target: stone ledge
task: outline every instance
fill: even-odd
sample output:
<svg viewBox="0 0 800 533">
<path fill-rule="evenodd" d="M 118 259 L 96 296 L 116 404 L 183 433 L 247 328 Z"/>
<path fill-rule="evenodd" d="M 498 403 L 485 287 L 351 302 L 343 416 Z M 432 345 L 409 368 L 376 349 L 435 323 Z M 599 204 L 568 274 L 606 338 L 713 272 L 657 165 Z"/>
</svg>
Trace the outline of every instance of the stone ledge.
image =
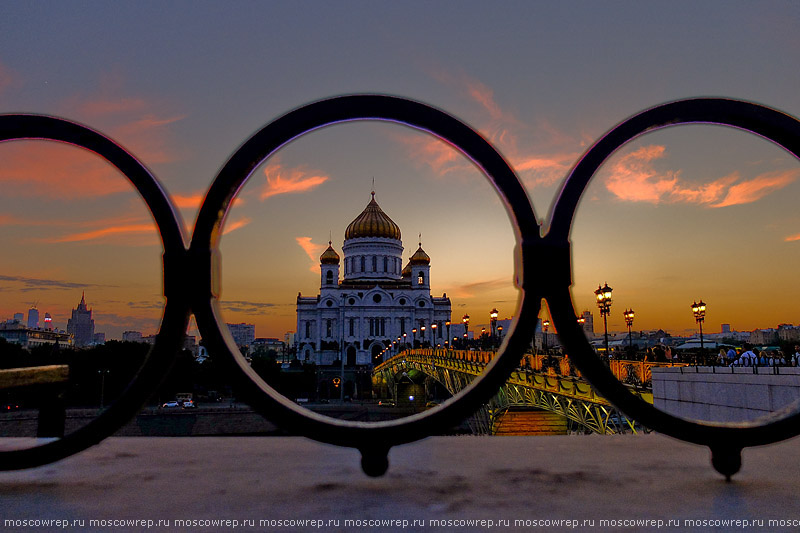
<svg viewBox="0 0 800 533">
<path fill-rule="evenodd" d="M 57 463 L 24 471 L 0 473 L 0 507 L 4 518 L 112 519 L 255 519 L 341 519 L 340 531 L 344 531 L 344 519 L 510 519 L 596 519 L 800 519 L 800 499 L 797 494 L 800 471 L 800 443 L 798 439 L 744 451 L 742 471 L 729 484 L 711 468 L 707 449 L 657 435 L 631 436 L 493 437 L 434 437 L 391 450 L 389 472 L 381 478 L 369 478 L 360 471 L 358 451 L 321 444 L 299 437 L 111 437 L 92 449 Z M 406 531 L 426 531 L 430 528 L 410 528 Z"/>
</svg>

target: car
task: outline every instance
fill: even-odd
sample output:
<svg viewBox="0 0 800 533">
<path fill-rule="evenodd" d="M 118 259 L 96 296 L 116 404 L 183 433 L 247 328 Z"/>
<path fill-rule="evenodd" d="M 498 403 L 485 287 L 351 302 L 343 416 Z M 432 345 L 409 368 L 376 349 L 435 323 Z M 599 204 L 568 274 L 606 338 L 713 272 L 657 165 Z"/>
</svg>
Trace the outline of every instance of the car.
<svg viewBox="0 0 800 533">
<path fill-rule="evenodd" d="M 177 401 L 173 400 L 174 401 L 169 401 L 164 403 L 161 407 L 164 408 L 176 408 L 180 407 L 180 405 Z"/>
<path fill-rule="evenodd" d="M 396 406 L 395 402 L 388 400 L 382 400 L 377 403 L 381 407 L 394 407 Z"/>
<path fill-rule="evenodd" d="M 197 407 L 195 403 L 191 400 L 187 400 L 183 402 L 182 407 L 184 409 L 196 409 Z"/>
</svg>

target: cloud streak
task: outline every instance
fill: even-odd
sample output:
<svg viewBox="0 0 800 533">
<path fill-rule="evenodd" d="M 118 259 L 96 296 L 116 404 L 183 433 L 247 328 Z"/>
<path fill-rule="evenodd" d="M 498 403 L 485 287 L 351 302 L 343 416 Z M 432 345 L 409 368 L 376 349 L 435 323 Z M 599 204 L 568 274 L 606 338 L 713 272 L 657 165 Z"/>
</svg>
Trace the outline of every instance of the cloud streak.
<svg viewBox="0 0 800 533">
<path fill-rule="evenodd" d="M 31 278 L 20 276 L 14 276 L 0 275 L 0 282 L 3 282 L 23 285 L 18 290 L 25 292 L 33 290 L 52 290 L 75 289 L 83 289 L 91 287 L 107 287 L 109 286 L 89 283 L 80 283 L 61 280 L 52 280 L 36 278 Z"/>
<path fill-rule="evenodd" d="M 616 159 L 605 182 L 606 188 L 621 201 L 640 202 L 655 204 L 684 203 L 701 205 L 711 208 L 719 208 L 756 202 L 765 196 L 790 184 L 800 178 L 800 170 L 787 170 L 765 173 L 748 180 L 743 180 L 738 172 L 734 172 L 729 175 L 704 184 L 693 184 L 684 179 L 681 171 L 669 170 L 661 173 L 653 167 L 653 162 L 666 157 L 666 147 L 661 145 L 647 145 L 639 148 Z"/>
<path fill-rule="evenodd" d="M 296 237 L 296 241 L 298 244 L 305 252 L 311 261 L 310 271 L 319 274 L 320 272 L 319 257 L 326 248 L 326 246 L 322 244 L 317 244 L 313 243 L 310 237 Z"/>
<path fill-rule="evenodd" d="M 303 168 L 284 169 L 279 163 L 274 163 L 266 166 L 264 172 L 266 179 L 266 185 L 261 189 L 260 198 L 262 201 L 273 196 L 283 194 L 307 192 L 314 189 L 327 181 L 329 177 L 321 174 L 309 173 Z"/>
</svg>

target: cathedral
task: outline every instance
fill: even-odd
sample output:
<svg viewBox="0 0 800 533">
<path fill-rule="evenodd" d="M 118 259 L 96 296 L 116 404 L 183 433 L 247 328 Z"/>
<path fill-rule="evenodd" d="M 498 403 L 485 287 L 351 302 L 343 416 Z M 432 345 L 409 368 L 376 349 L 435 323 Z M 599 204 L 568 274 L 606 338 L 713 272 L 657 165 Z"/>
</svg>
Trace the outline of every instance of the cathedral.
<svg viewBox="0 0 800 533">
<path fill-rule="evenodd" d="M 451 304 L 448 296 L 432 297 L 430 289 L 430 258 L 420 245 L 402 267 L 403 248 L 400 229 L 378 205 L 373 191 L 371 201 L 346 229 L 342 249 L 343 261 L 330 244 L 320 257 L 320 294 L 315 297 L 297 296 L 297 359 L 327 365 L 342 361 L 349 367 L 380 364 L 383 351 L 399 338 L 398 346 L 407 348 L 445 345 L 448 340 L 448 326 L 451 316 Z M 342 264 L 345 274 L 340 278 Z M 391 353 L 399 351 L 396 344 Z"/>
</svg>

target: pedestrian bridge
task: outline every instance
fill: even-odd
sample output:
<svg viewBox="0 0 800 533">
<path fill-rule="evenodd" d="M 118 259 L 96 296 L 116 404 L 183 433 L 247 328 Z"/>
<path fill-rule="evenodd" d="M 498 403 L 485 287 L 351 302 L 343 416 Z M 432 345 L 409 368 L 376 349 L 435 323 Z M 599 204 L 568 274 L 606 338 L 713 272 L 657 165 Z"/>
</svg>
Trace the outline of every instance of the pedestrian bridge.
<svg viewBox="0 0 800 533">
<path fill-rule="evenodd" d="M 635 433 L 643 429 L 621 413 L 609 402 L 595 391 L 574 366 L 568 356 L 525 354 L 519 365 L 493 399 L 469 420 L 473 432 L 480 434 L 497 434 L 500 419 L 510 410 L 528 409 L 548 411 L 559 415 L 586 430 L 602 434 Z M 477 351 L 430 349 L 406 350 L 375 367 L 373 374 L 373 390 L 380 391 L 382 397 L 390 397 L 399 402 L 397 385 L 404 381 L 425 382 L 426 397 L 433 381 L 437 382 L 452 395 L 459 393 L 481 374 L 497 353 L 492 351 Z M 615 360 L 610 363 L 611 370 L 620 381 L 649 403 L 653 402 L 651 369 L 655 366 L 673 366 L 669 363 Z"/>
</svg>

